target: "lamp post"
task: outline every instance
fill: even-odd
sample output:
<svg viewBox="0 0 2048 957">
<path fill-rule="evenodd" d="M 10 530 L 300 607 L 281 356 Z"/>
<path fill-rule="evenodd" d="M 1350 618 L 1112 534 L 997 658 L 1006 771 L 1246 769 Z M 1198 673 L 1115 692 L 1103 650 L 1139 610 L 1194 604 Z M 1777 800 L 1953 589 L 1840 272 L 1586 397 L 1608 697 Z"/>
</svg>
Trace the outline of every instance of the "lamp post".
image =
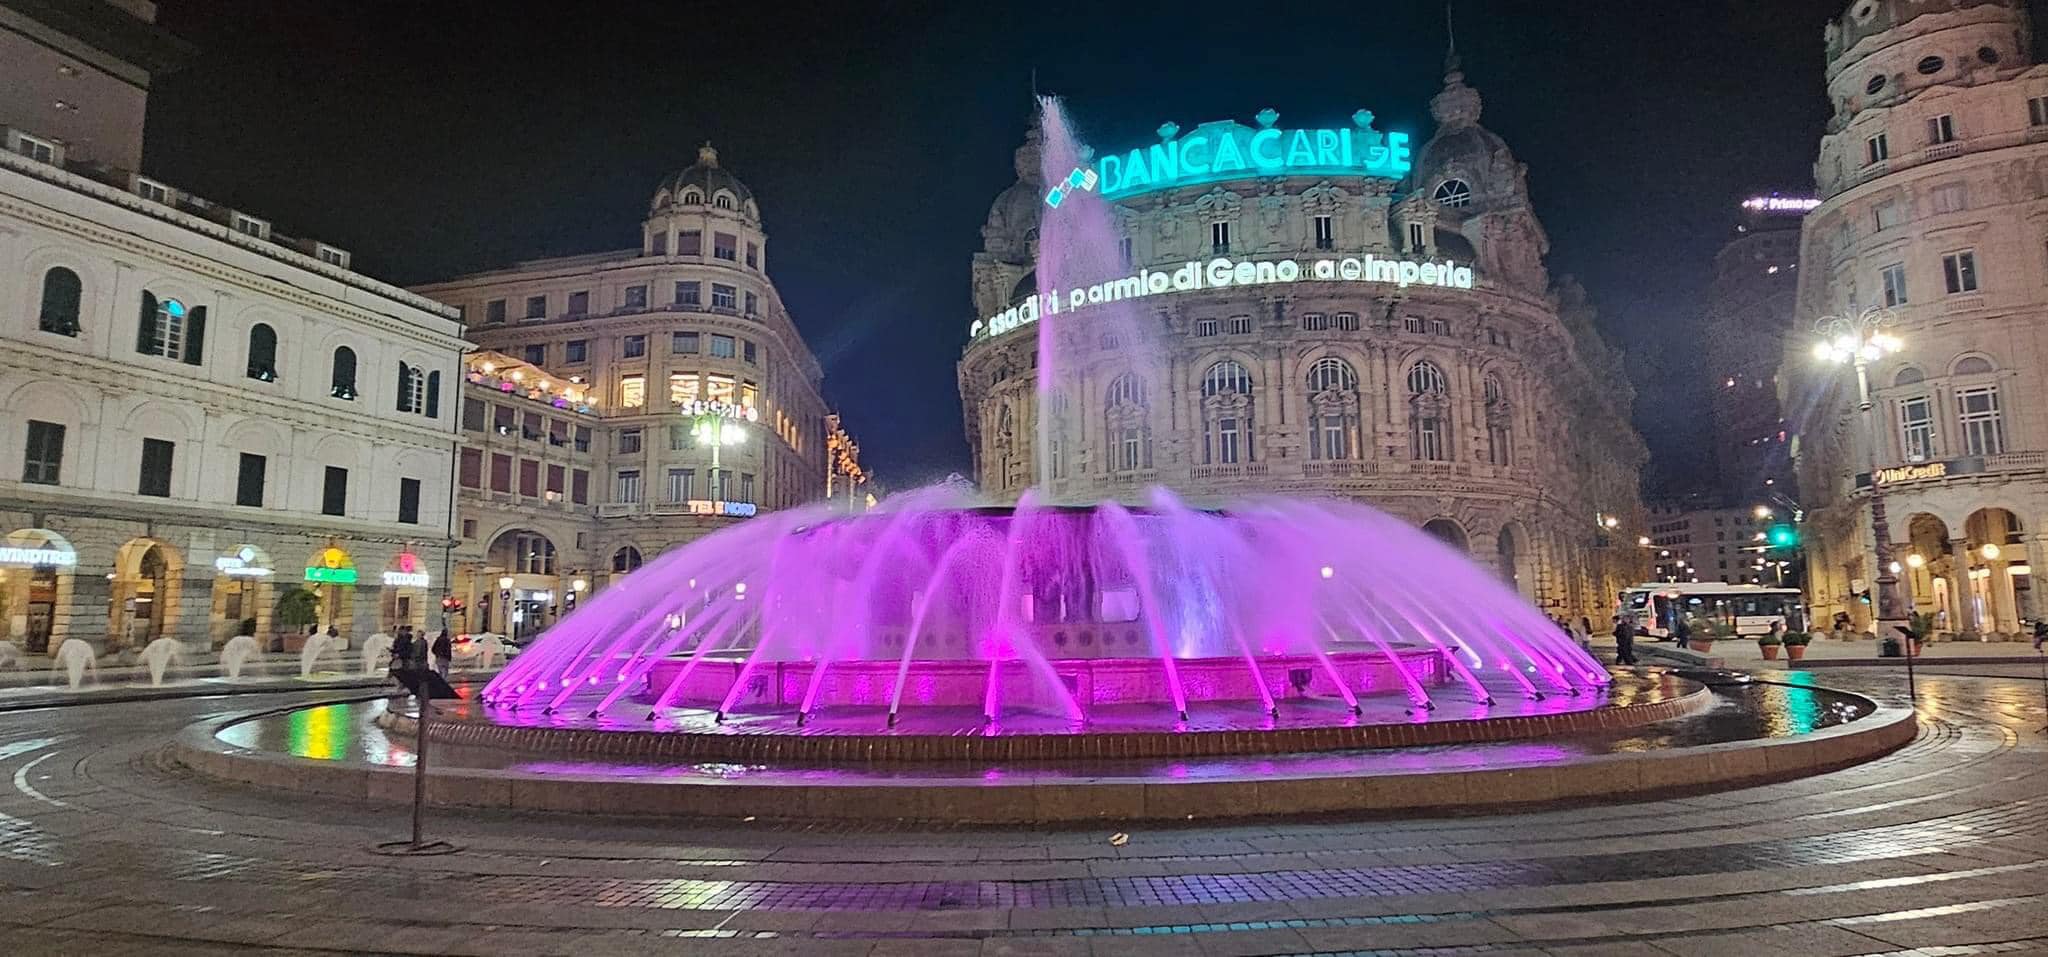
<svg viewBox="0 0 2048 957">
<path fill-rule="evenodd" d="M 709 446 L 711 450 L 711 471 L 707 490 L 712 498 L 722 501 L 726 499 L 721 476 L 720 455 L 722 446 L 742 444 L 745 438 L 745 429 L 738 422 L 715 415 L 706 414 L 697 417 L 691 432 L 699 444 Z"/>
<path fill-rule="evenodd" d="M 1853 315 L 1824 316 L 1816 321 L 1815 330 L 1819 340 L 1812 349 L 1817 360 L 1837 364 L 1849 362 L 1856 373 L 1858 408 L 1865 420 L 1868 434 L 1866 463 L 1870 477 L 1870 508 L 1874 545 L 1876 598 L 1875 605 L 1877 630 L 1881 640 L 1908 622 L 1898 593 L 1898 576 L 1892 569 L 1891 540 L 1882 487 L 1878 479 L 1878 449 L 1883 437 L 1871 395 L 1868 368 L 1870 363 L 1901 350 L 1903 342 L 1889 331 L 1898 317 L 1888 308 L 1875 307 Z M 1905 642 L 1910 699 L 1916 701 L 1911 644 Z"/>
</svg>

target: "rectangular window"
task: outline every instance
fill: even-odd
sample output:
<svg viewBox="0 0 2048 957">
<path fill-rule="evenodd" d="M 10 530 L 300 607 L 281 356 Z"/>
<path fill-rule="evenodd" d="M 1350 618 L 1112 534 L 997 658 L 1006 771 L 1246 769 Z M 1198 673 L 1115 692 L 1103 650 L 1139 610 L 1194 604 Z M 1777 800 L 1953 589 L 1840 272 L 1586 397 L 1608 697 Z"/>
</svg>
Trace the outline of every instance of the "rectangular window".
<svg viewBox="0 0 2048 957">
<path fill-rule="evenodd" d="M 491 490 L 497 492 L 510 492 L 512 487 L 512 460 L 509 455 L 494 453 L 491 460 L 490 481 Z"/>
<path fill-rule="evenodd" d="M 537 460 L 521 459 L 518 464 L 518 493 L 525 497 L 537 497 L 539 493 L 539 484 L 540 464 Z"/>
<path fill-rule="evenodd" d="M 166 440 L 145 438 L 143 442 L 138 489 L 138 494 L 159 497 L 168 497 L 170 493 L 174 443 Z"/>
<path fill-rule="evenodd" d="M 571 316 L 583 316 L 589 313 L 589 301 L 590 295 L 588 291 L 578 291 L 570 293 L 567 299 L 567 314 Z"/>
<path fill-rule="evenodd" d="M 346 515 L 347 491 L 349 472 L 345 467 L 327 466 L 324 471 L 322 502 L 322 515 L 341 516 Z"/>
<path fill-rule="evenodd" d="M 713 252 L 714 258 L 730 262 L 737 260 L 737 237 L 732 234 L 719 232 L 714 234 L 714 245 Z"/>
<path fill-rule="evenodd" d="M 741 340 L 742 352 L 742 361 L 753 366 L 758 364 L 758 355 L 756 343 L 749 340 Z"/>
<path fill-rule="evenodd" d="M 696 332 L 679 332 L 672 333 L 671 350 L 673 354 L 697 354 L 700 350 L 700 334 Z"/>
<path fill-rule="evenodd" d="M 1892 228 L 1898 225 L 1900 221 L 1900 205 L 1897 201 L 1887 200 L 1877 204 L 1874 210 L 1876 229 L 1881 230 Z"/>
<path fill-rule="evenodd" d="M 1334 221 L 1331 215 L 1316 215 L 1314 219 L 1314 236 L 1315 248 L 1319 250 L 1329 250 L 1334 248 Z"/>
<path fill-rule="evenodd" d="M 1118 470 L 1127 472 L 1136 470 L 1140 468 L 1142 445 L 1141 429 L 1133 428 L 1122 429 L 1119 439 L 1117 458 Z"/>
<path fill-rule="evenodd" d="M 1943 256 L 1944 274 L 1947 292 L 1952 295 L 1973 292 L 1978 289 L 1978 277 L 1973 251 L 1966 250 Z"/>
<path fill-rule="evenodd" d="M 571 501 L 576 504 L 588 504 L 589 498 L 589 471 L 584 469 L 574 469 L 571 474 Z"/>
<path fill-rule="evenodd" d="M 565 345 L 565 361 L 570 364 L 580 364 L 588 362 L 588 340 L 569 340 Z"/>
<path fill-rule="evenodd" d="M 752 316 L 758 315 L 758 298 L 757 294 L 751 291 L 744 292 L 744 301 L 743 315 Z"/>
<path fill-rule="evenodd" d="M 750 473 L 739 473 L 739 489 L 737 501 L 748 503 L 754 502 L 754 494 L 755 476 Z"/>
<path fill-rule="evenodd" d="M 624 336 L 622 344 L 622 358 L 640 358 L 646 354 L 646 338 L 644 334 Z"/>
<path fill-rule="evenodd" d="M 746 246 L 745 265 L 750 268 L 758 268 L 759 262 L 759 248 L 757 244 L 749 242 Z"/>
<path fill-rule="evenodd" d="M 523 414 L 521 424 L 521 432 L 522 438 L 532 441 L 538 441 L 543 438 L 544 430 L 543 418 L 538 412 L 528 411 Z"/>
<path fill-rule="evenodd" d="M 676 281 L 674 292 L 674 301 L 678 306 L 693 307 L 702 306 L 702 282 L 693 281 Z"/>
<path fill-rule="evenodd" d="M 1332 327 L 1338 331 L 1349 332 L 1357 332 L 1361 329 L 1358 313 L 1336 313 L 1332 320 Z"/>
<path fill-rule="evenodd" d="M 668 235 L 665 231 L 650 234 L 650 254 L 656 256 L 663 256 L 667 255 Z"/>
<path fill-rule="evenodd" d="M 1249 335 L 1252 331 L 1252 319 L 1249 315 L 1231 316 L 1228 321 L 1228 333 L 1234 335 Z"/>
<path fill-rule="evenodd" d="M 1318 313 L 1307 313 L 1302 316 L 1301 327 L 1304 331 L 1329 331 L 1329 319 L 1326 314 Z"/>
<path fill-rule="evenodd" d="M 231 222 L 233 229 L 238 232 L 256 238 L 267 238 L 270 228 L 268 223 L 258 219 L 237 213 L 232 215 Z"/>
<path fill-rule="evenodd" d="M 398 522 L 405 524 L 419 524 L 419 517 L 421 484 L 420 480 L 412 478 L 401 478 L 399 487 Z"/>
<path fill-rule="evenodd" d="M 562 447 L 568 445 L 568 423 L 563 420 L 551 418 L 547 420 L 548 444 L 554 447 Z"/>
<path fill-rule="evenodd" d="M 477 489 L 481 487 L 482 477 L 482 450 L 473 448 L 463 448 L 459 456 L 459 483 L 462 488 Z"/>
<path fill-rule="evenodd" d="M 1935 188 L 1931 193 L 1933 212 L 1938 213 L 1950 213 L 1962 211 L 1967 208 L 1967 195 L 1964 185 L 1960 183 L 1952 183 Z"/>
<path fill-rule="evenodd" d="M 160 183 L 138 176 L 134 182 L 136 193 L 144 198 L 154 202 L 168 204 L 170 200 L 168 188 Z"/>
<path fill-rule="evenodd" d="M 1422 223 L 1408 223 L 1409 245 L 1412 250 L 1419 250 L 1425 248 L 1425 232 Z"/>
<path fill-rule="evenodd" d="M 676 251 L 677 255 L 702 256 L 702 230 L 682 230 L 677 233 Z"/>
<path fill-rule="evenodd" d="M 1121 261 L 1126 268 L 1134 263 L 1134 243 L 1132 237 L 1127 236 L 1119 238 L 1119 252 Z"/>
<path fill-rule="evenodd" d="M 1927 124 L 1928 145 L 1936 145 L 1949 143 L 1955 140 L 1954 122 L 1952 114 L 1945 114 L 1928 119 Z"/>
<path fill-rule="evenodd" d="M 1344 416 L 1340 414 L 1330 414 L 1319 417 L 1321 437 L 1320 450 L 1324 459 L 1334 461 L 1350 458 L 1348 441 L 1349 433 Z"/>
<path fill-rule="evenodd" d="M 1998 389 L 1994 386 L 1957 391 L 1957 398 L 1959 419 L 1962 435 L 1962 454 L 1973 456 L 2000 454 L 2004 451 L 2004 436 Z"/>
<path fill-rule="evenodd" d="M 614 502 L 629 504 L 640 502 L 642 497 L 641 474 L 637 469 L 619 470 L 615 476 L 615 487 Z"/>
<path fill-rule="evenodd" d="M 710 357 L 733 359 L 736 355 L 736 340 L 733 336 L 714 334 L 710 336 Z"/>
<path fill-rule="evenodd" d="M 680 451 L 694 448 L 694 426 L 689 424 L 671 424 L 668 430 L 668 446 L 670 451 Z"/>
<path fill-rule="evenodd" d="M 1905 268 L 1902 263 L 1896 263 L 1883 267 L 1880 274 L 1884 304 L 1889 307 L 1902 305 L 1908 302 Z"/>
<path fill-rule="evenodd" d="M 546 318 L 546 299 L 544 295 L 539 296 L 530 296 L 526 298 L 524 318 L 529 320 Z"/>
<path fill-rule="evenodd" d="M 1888 160 L 1888 139 L 1886 134 L 1881 133 L 1866 139 L 1866 165 L 1873 165 Z"/>
<path fill-rule="evenodd" d="M 641 375 L 621 376 L 620 383 L 619 403 L 622 408 L 636 409 L 645 407 L 645 377 Z"/>
<path fill-rule="evenodd" d="M 636 454 L 641 452 L 643 433 L 640 428 L 620 430 L 616 435 L 615 450 L 616 454 Z"/>
<path fill-rule="evenodd" d="M 637 311 L 646 309 L 648 302 L 648 288 L 644 283 L 626 287 L 623 292 L 623 299 L 622 308 L 631 311 Z"/>
<path fill-rule="evenodd" d="M 1933 416 L 1930 397 L 1917 396 L 1902 400 L 1899 407 L 1902 433 L 1902 449 L 1906 462 L 1925 462 L 1933 456 Z"/>
<path fill-rule="evenodd" d="M 1231 243 L 1231 224 L 1227 221 L 1216 221 L 1211 223 L 1212 252 L 1220 254 L 1229 252 Z"/>
<path fill-rule="evenodd" d="M 1444 319 L 1433 319 L 1431 322 L 1431 334 L 1438 336 L 1450 336 L 1450 327 L 1448 321 Z"/>
<path fill-rule="evenodd" d="M 1240 447 L 1240 420 L 1235 417 L 1225 417 L 1218 420 L 1215 429 L 1217 448 L 1213 461 L 1222 464 L 1234 464 L 1239 461 Z"/>
<path fill-rule="evenodd" d="M 732 310 L 737 308 L 737 291 L 735 286 L 713 283 L 712 288 L 712 307 L 716 309 Z"/>
<path fill-rule="evenodd" d="M 1404 331 L 1419 334 L 1425 332 L 1425 327 L 1424 320 L 1419 317 L 1410 316 L 1404 318 Z"/>
<path fill-rule="evenodd" d="M 342 268 L 347 268 L 349 263 L 349 254 L 342 250 L 323 244 L 316 244 L 315 250 L 316 258 L 327 264 Z"/>
<path fill-rule="evenodd" d="M 59 484 L 65 432 L 65 425 L 35 420 L 30 420 L 28 424 L 26 450 L 23 477 L 24 483 L 53 485 Z"/>
<path fill-rule="evenodd" d="M 580 425 L 576 427 L 574 445 L 576 452 L 589 452 L 591 442 L 591 431 L 589 427 Z"/>
<path fill-rule="evenodd" d="M 523 347 L 522 357 L 527 363 L 535 365 L 544 365 L 546 361 L 546 344 L 530 344 Z"/>
<path fill-rule="evenodd" d="M 503 323 L 506 318 L 506 301 L 502 299 L 488 301 L 485 305 L 485 320 L 486 324 Z"/>
<path fill-rule="evenodd" d="M 2030 98 L 2028 102 L 2029 116 L 2029 125 L 2035 127 L 2048 126 L 2048 96 Z"/>
<path fill-rule="evenodd" d="M 472 397 L 464 397 L 462 405 L 462 415 L 461 426 L 465 431 L 480 432 L 485 431 L 485 405 L 481 399 Z"/>
<path fill-rule="evenodd" d="M 242 452 L 239 456 L 235 505 L 260 508 L 263 504 L 267 461 L 266 456 Z"/>
<path fill-rule="evenodd" d="M 667 502 L 672 503 L 686 502 L 693 497 L 694 487 L 694 469 L 680 468 L 672 468 L 667 471 Z"/>
<path fill-rule="evenodd" d="M 547 465 L 545 492 L 547 498 L 551 501 L 559 501 L 564 491 L 564 484 L 566 471 L 564 466 L 556 464 Z"/>
<path fill-rule="evenodd" d="M 1196 320 L 1194 331 L 1195 337 L 1216 337 L 1220 332 L 1221 325 L 1219 320 L 1212 318 Z"/>
</svg>

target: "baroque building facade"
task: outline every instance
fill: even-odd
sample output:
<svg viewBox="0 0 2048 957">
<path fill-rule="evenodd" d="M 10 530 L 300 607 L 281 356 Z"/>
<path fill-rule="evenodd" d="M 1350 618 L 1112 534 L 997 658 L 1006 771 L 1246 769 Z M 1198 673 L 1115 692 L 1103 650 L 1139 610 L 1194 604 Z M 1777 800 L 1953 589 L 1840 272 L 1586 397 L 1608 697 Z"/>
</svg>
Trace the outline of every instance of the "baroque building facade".
<svg viewBox="0 0 2048 957">
<path fill-rule="evenodd" d="M 2019 0 L 1858 0 L 1826 28 L 1827 92 L 1834 109 L 1815 163 L 1822 202 L 1807 218 L 1802 241 L 1798 309 L 1801 320 L 1887 309 L 1902 349 L 1869 365 L 1873 412 L 1862 416 L 1853 372 L 1815 362 L 1812 334 L 1793 336 L 1782 357 L 1788 409 L 1810 409 L 1797 426 L 1796 465 L 1810 520 L 1805 534 L 1812 605 L 1817 621 L 1845 611 L 1862 627 L 1872 623 L 1875 542 L 1871 519 L 1873 494 L 1884 499 L 1903 598 L 1951 635 L 2012 634 L 2041 609 L 2043 530 L 2048 521 L 2048 198 L 2048 68 L 2035 64 L 2027 5 Z"/>
<path fill-rule="evenodd" d="M 1216 156 L 1207 176 L 1130 191 L 1129 163 L 1098 167 L 1135 299 L 1126 322 L 1092 322 L 1084 309 L 1028 321 L 1035 303 L 1047 302 L 1035 276 L 1042 225 L 1067 211 L 1050 206 L 1039 130 L 1016 153 L 1017 182 L 994 201 L 972 269 L 978 320 L 957 370 L 976 475 L 985 493 L 1013 500 L 1034 484 L 1053 501 L 1132 497 L 1157 484 L 1201 505 L 1261 492 L 1360 499 L 1405 518 L 1489 564 L 1547 610 L 1605 621 L 1620 589 L 1647 576 L 1638 475 L 1647 453 L 1626 417 L 1632 395 L 1619 361 L 1595 332 L 1583 291 L 1567 278 L 1553 284 L 1542 262 L 1548 242 L 1530 204 L 1525 169 L 1499 137 L 1480 125 L 1481 96 L 1464 82 L 1454 57 L 1432 111 L 1439 127 L 1405 170 L 1296 172 L 1270 147 L 1271 167 L 1218 176 L 1228 139 L 1248 143 L 1252 154 L 1294 135 L 1292 151 L 1323 152 L 1322 167 L 1375 141 L 1402 154 L 1402 135 L 1378 133 L 1368 112 L 1353 115 L 1353 129 L 1280 134 L 1269 110 L 1252 126 L 1207 123 L 1183 138 L 1167 123 L 1159 149 Z M 1042 408 L 1037 371 L 1040 330 L 1052 328 L 1060 367 Z M 1197 278 L 1198 290 L 1156 274 Z M 1077 173 L 1070 189 L 1093 188 Z"/>
<path fill-rule="evenodd" d="M 0 641 L 37 656 L 78 638 L 104 653 L 170 637 L 197 654 L 245 633 L 294 645 L 304 629 L 273 620 L 287 593 L 310 592 L 317 624 L 353 638 L 427 622 L 435 569 L 447 543 L 447 484 L 452 455 L 455 385 L 464 344 L 455 311 L 352 271 L 346 249 L 284 235 L 259 216 L 205 200 L 123 167 L 138 155 L 149 67 L 178 43 L 155 33 L 145 4 L 85 4 L 45 22 L 42 4 L 9 9 L 0 33 L 0 244 L 0 438 Z M 66 122 L 41 129 L 48 103 L 15 93 L 62 88 Z M 63 30 L 88 25 L 90 42 Z"/>
<path fill-rule="evenodd" d="M 859 467 L 857 451 L 824 404 L 821 369 L 793 323 L 767 271 L 767 237 L 756 198 L 707 144 L 694 164 L 662 181 L 653 195 L 636 248 L 528 262 L 417 287 L 416 292 L 459 308 L 480 351 L 467 358 L 460 424 L 455 595 L 465 606 L 454 627 L 524 635 L 543 629 L 579 600 L 660 553 L 766 511 L 823 499 L 832 468 Z"/>
</svg>

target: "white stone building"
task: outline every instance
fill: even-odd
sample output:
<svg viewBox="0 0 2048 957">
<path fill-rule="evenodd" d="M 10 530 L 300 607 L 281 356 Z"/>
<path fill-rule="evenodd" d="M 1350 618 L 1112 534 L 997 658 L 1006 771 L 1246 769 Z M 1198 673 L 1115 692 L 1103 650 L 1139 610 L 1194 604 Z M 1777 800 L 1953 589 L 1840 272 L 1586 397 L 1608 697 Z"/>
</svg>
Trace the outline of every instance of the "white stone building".
<svg viewBox="0 0 2048 957">
<path fill-rule="evenodd" d="M 1617 357 L 1602 344 L 1576 283 L 1553 283 L 1542 262 L 1548 243 L 1531 205 L 1523 167 L 1500 138 L 1479 124 L 1481 102 L 1454 64 L 1431 107 L 1439 128 L 1404 164 L 1363 172 L 1330 169 L 1378 144 L 1405 151 L 1362 110 L 1339 129 L 1288 131 L 1268 111 L 1246 124 L 1164 125 L 1150 162 L 1161 171 L 1183 154 L 1220 169 L 1228 145 L 1265 153 L 1274 169 L 1193 176 L 1132 191 L 1120 168 L 1097 164 L 1129 271 L 1245 270 L 1252 282 L 1191 290 L 1149 289 L 1121 314 L 1073 312 L 1046 317 L 1056 332 L 1052 422 L 1040 433 L 1038 350 L 1042 325 L 1012 311 L 1046 299 L 1035 274 L 1042 226 L 1068 211 L 1050 207 L 1038 131 L 1016 155 L 1017 182 L 994 202 L 972 270 L 978 321 L 958 368 L 968 435 L 982 489 L 1009 498 L 1042 481 L 1053 501 L 1129 497 L 1146 485 L 1164 485 L 1200 504 L 1266 491 L 1365 499 L 1469 551 L 1551 612 L 1606 620 L 1619 590 L 1647 575 L 1638 474 L 1647 454 L 1626 416 L 1632 393 Z M 1366 262 L 1411 264 L 1416 282 L 1390 282 Z M 1281 263 L 1302 270 L 1287 282 Z"/>
<path fill-rule="evenodd" d="M 1815 620 L 1846 610 L 1863 626 L 1872 620 L 1866 597 L 1876 577 L 1870 510 L 1872 482 L 1882 491 L 1905 599 L 1952 633 L 2011 633 L 2038 612 L 2048 523 L 2048 67 L 2035 64 L 2030 21 L 2023 0 L 1857 0 L 1826 30 L 1827 92 L 1834 109 L 1815 166 L 1823 203 L 1808 216 L 1802 242 L 1798 312 L 1802 322 L 1888 306 L 1904 350 L 1871 366 L 1877 439 L 1858 411 L 1853 372 L 1816 363 L 1806 325 L 1789 338 L 1780 378 L 1791 410 L 1811 410 L 1796 425 L 1795 459 L 1810 523 L 1805 531 Z"/>
<path fill-rule="evenodd" d="M 528 634 L 550 623 L 582 597 L 658 554 L 768 510 L 813 502 L 825 496 L 830 457 L 821 371 L 767 273 L 767 237 L 755 197 L 707 144 L 694 164 L 667 178 L 655 189 L 638 246 L 624 250 L 533 261 L 417 287 L 416 292 L 460 308 L 472 339 L 486 350 L 470 357 L 462 405 L 456 593 L 469 608 L 457 626 Z"/>
</svg>

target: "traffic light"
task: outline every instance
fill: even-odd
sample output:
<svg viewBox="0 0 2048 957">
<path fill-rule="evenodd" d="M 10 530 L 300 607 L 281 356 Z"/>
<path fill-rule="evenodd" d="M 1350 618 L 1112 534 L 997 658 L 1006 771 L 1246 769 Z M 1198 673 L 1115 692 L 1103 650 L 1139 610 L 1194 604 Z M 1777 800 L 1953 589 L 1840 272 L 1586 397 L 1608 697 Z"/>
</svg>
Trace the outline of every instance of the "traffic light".
<svg viewBox="0 0 2048 957">
<path fill-rule="evenodd" d="M 1799 546 L 1799 533 L 1795 526 L 1785 523 L 1781 523 L 1770 526 L 1766 534 L 1766 541 L 1771 548 L 1788 549 Z"/>
</svg>

